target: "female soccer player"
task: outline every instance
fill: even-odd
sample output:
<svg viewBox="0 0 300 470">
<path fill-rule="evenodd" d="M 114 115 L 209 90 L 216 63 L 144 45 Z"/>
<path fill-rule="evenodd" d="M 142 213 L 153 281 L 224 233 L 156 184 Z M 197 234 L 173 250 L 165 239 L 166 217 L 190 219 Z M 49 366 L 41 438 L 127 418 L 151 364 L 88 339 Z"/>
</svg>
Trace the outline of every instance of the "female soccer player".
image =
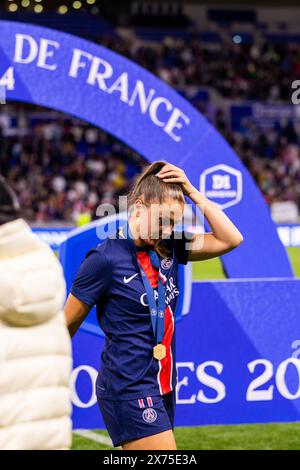
<svg viewBox="0 0 300 470">
<path fill-rule="evenodd" d="M 97 304 L 98 321 L 105 335 L 105 343 L 101 357 L 101 366 L 96 385 L 98 403 L 105 423 L 114 445 L 127 450 L 175 450 L 176 446 L 173 430 L 175 403 L 176 367 L 174 336 L 174 314 L 179 294 L 177 272 L 179 263 L 185 264 L 189 261 L 198 261 L 222 255 L 238 246 L 243 240 L 241 233 L 221 210 L 194 187 L 180 168 L 162 161 L 157 161 L 148 166 L 139 177 L 130 195 L 128 224 L 88 253 L 80 268 L 74 281 L 65 308 L 70 334 L 74 334 L 92 307 Z M 213 231 L 203 234 L 197 233 L 188 239 L 184 236 L 178 238 L 173 229 L 176 222 L 182 219 L 185 201 L 184 195 L 188 196 L 204 213 Z"/>
</svg>

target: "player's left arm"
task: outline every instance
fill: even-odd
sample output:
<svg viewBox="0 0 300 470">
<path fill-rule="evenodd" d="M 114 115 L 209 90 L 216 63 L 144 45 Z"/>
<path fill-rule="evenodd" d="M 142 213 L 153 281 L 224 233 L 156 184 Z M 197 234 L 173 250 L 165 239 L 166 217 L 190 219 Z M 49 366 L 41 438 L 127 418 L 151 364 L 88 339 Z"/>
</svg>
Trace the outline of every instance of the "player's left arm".
<svg viewBox="0 0 300 470">
<path fill-rule="evenodd" d="M 208 222 L 212 230 L 210 233 L 200 233 L 194 234 L 189 243 L 189 252 L 188 261 L 198 261 L 220 256 L 232 250 L 242 243 L 243 237 L 239 230 L 218 206 L 208 199 L 195 188 L 191 183 L 183 170 L 171 164 L 166 164 L 156 175 L 164 181 L 181 184 L 184 194 L 190 198 L 198 207 L 202 211 Z"/>
</svg>

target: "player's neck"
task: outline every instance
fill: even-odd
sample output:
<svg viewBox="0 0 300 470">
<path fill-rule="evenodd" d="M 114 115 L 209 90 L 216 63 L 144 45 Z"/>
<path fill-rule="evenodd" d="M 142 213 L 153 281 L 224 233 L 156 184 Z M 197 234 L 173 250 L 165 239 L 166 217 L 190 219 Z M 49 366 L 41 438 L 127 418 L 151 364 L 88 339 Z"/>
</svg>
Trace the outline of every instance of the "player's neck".
<svg viewBox="0 0 300 470">
<path fill-rule="evenodd" d="M 138 229 L 139 223 L 135 218 L 131 217 L 129 221 L 128 222 L 129 226 L 135 245 L 140 248 L 144 248 L 142 247 L 148 248 L 151 246 L 147 244 L 146 244 L 144 240 L 140 238 Z"/>
</svg>

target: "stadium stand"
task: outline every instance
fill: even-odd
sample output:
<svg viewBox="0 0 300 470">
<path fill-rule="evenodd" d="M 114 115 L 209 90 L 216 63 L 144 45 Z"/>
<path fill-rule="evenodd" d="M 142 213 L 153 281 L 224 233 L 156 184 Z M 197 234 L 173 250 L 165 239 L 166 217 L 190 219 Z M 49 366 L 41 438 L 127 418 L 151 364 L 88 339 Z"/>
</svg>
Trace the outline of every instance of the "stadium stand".
<svg viewBox="0 0 300 470">
<path fill-rule="evenodd" d="M 68 15 L 68 31 L 91 38 L 98 43 L 127 57 L 158 76 L 182 94 L 212 122 L 234 148 L 258 184 L 268 204 L 285 201 L 293 201 L 300 209 L 300 158 L 299 154 L 300 120 L 291 113 L 291 79 L 300 79 L 300 55 L 299 36 L 283 22 L 272 27 L 259 21 L 256 15 L 249 12 L 235 18 L 232 12 L 229 16 L 236 21 L 229 23 L 225 21 L 228 15 L 215 14 L 211 9 L 207 14 L 208 20 L 204 29 L 195 28 L 192 23 L 185 28 L 147 27 L 114 28 L 109 21 L 93 16 Z M 1 136 L 0 153 L 1 171 L 16 188 L 29 220 L 43 223 L 55 220 L 72 222 L 81 211 L 89 211 L 94 218 L 97 205 L 102 202 L 116 203 L 117 197 L 128 189 L 132 178 L 144 163 L 143 158 L 109 135 L 71 117 L 18 103 L 11 103 L 0 108 L 0 122 Z M 272 119 L 258 120 L 253 116 L 252 106 L 258 103 L 268 106 L 279 105 Z M 31 14 L 34 21 L 64 30 L 63 15 L 49 14 L 44 16 Z M 27 22 L 30 14 L 21 16 Z M 89 21 L 83 24 L 83 17 Z"/>
</svg>

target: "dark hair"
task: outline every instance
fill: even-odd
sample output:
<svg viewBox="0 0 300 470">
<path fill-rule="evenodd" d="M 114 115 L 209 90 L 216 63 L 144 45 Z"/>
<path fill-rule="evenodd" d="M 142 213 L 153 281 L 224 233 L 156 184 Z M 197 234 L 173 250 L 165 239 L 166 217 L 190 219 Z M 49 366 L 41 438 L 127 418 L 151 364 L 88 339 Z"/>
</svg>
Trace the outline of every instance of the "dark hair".
<svg viewBox="0 0 300 470">
<path fill-rule="evenodd" d="M 153 203 L 157 203 L 161 204 L 168 198 L 172 198 L 180 204 L 185 204 L 184 194 L 180 184 L 176 183 L 168 183 L 155 176 L 167 163 L 166 161 L 155 161 L 144 169 L 135 182 L 129 194 L 128 203 L 129 212 L 130 212 L 136 200 L 140 198 L 145 205 L 147 206 Z M 155 249 L 161 257 L 168 257 L 172 254 L 167 247 L 164 240 L 158 240 L 155 245 Z"/>
<path fill-rule="evenodd" d="M 0 175 L 0 225 L 1 225 L 16 219 L 19 217 L 20 209 L 19 202 L 15 193 L 4 177 Z"/>
<path fill-rule="evenodd" d="M 183 204 L 185 203 L 184 195 L 180 184 L 176 183 L 168 183 L 163 181 L 155 176 L 167 163 L 166 161 L 156 161 L 146 167 L 136 180 L 132 189 L 129 194 L 129 199 L 128 204 L 130 208 L 138 198 L 141 198 L 144 204 L 148 205 L 155 202 L 162 204 L 166 198 L 172 198 Z"/>
</svg>

